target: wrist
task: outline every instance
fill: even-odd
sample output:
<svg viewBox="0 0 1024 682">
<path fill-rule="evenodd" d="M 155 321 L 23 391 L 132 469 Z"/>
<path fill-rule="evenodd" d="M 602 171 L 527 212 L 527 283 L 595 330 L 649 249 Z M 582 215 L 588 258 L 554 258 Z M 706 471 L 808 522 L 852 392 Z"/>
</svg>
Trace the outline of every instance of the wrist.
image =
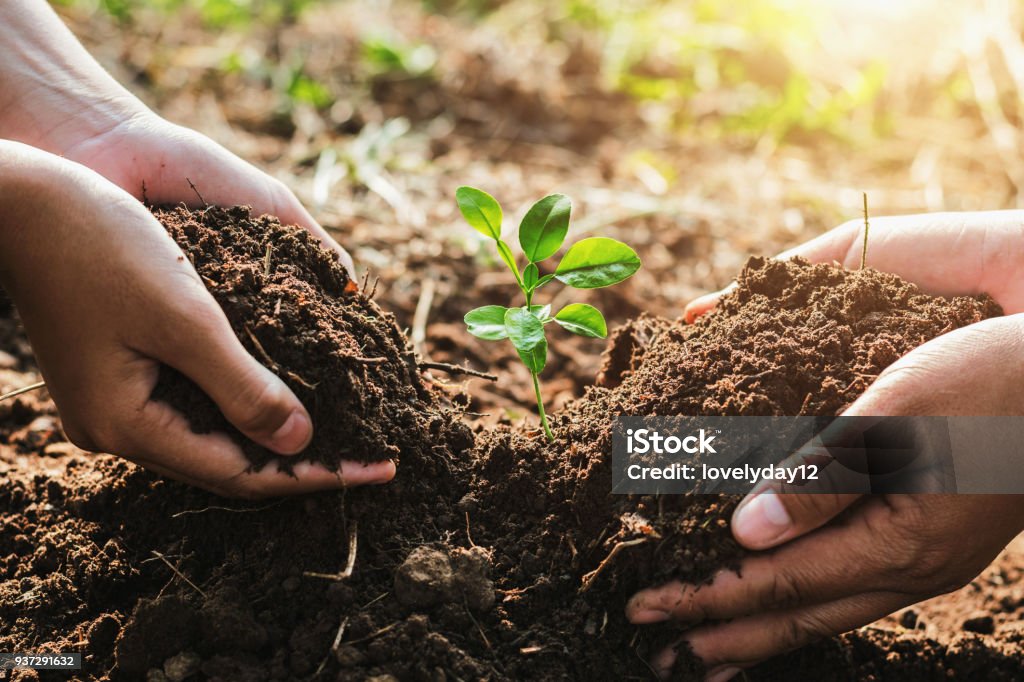
<svg viewBox="0 0 1024 682">
<path fill-rule="evenodd" d="M 4 45 L 6 56 L 0 66 L 0 137 L 21 142 L 63 156 L 78 144 L 107 132 L 149 109 L 106 72 L 81 45 L 47 4 L 39 0 L 30 0 L 22 3 L 0 3 L 0 44 Z"/>
</svg>

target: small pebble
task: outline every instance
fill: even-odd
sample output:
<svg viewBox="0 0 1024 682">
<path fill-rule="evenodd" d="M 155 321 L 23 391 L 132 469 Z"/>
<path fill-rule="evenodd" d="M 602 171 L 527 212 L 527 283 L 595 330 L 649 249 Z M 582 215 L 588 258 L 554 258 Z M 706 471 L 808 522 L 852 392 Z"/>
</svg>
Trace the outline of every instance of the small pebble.
<svg viewBox="0 0 1024 682">
<path fill-rule="evenodd" d="M 187 651 L 178 654 L 168 659 L 164 662 L 163 671 L 168 682 L 183 682 L 198 673 L 202 662 L 201 658 L 193 652 Z"/>
<path fill-rule="evenodd" d="M 964 621 L 962 626 L 965 631 L 988 635 L 993 633 L 995 629 L 994 621 L 991 615 L 987 614 L 976 614 Z"/>
</svg>

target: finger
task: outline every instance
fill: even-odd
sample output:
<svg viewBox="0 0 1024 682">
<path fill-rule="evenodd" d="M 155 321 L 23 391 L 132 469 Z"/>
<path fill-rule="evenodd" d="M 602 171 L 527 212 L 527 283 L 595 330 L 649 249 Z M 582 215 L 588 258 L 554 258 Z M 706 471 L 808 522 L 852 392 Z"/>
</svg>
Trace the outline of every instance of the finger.
<svg viewBox="0 0 1024 682">
<path fill-rule="evenodd" d="M 150 401 L 143 407 L 130 444 L 125 452 L 119 454 L 161 474 L 226 496 L 239 497 L 263 497 L 295 494 L 389 481 L 395 474 L 395 463 L 386 461 L 366 465 L 352 462 L 342 462 L 339 471 L 333 473 L 321 465 L 308 462 L 297 463 L 290 474 L 281 470 L 278 463 L 273 463 L 257 472 L 250 471 L 250 463 L 235 443 L 225 434 L 194 434 L 185 418 L 166 405 Z"/>
<path fill-rule="evenodd" d="M 754 550 L 762 550 L 777 546 L 821 527 L 860 498 L 862 494 L 848 493 L 814 493 L 782 494 L 766 491 L 744 499 L 734 512 L 731 525 L 734 537 L 744 547 Z"/>
<path fill-rule="evenodd" d="M 988 293 L 1009 313 L 1024 312 L 1024 287 L 1020 287 L 1015 274 L 1024 254 L 1024 214 L 1020 211 L 989 211 L 985 212 L 942 213 L 874 218 L 870 220 L 866 265 L 884 272 L 890 272 L 915 283 L 928 293 L 947 296 Z M 859 268 L 864 246 L 864 220 L 852 220 L 816 238 L 780 253 L 776 258 L 787 259 L 798 256 L 815 263 L 838 263 L 849 270 Z M 686 320 L 690 322 L 714 307 L 719 297 L 733 287 L 735 282 L 722 291 L 700 297 L 686 307 Z"/>
<path fill-rule="evenodd" d="M 693 324 L 697 319 L 715 308 L 720 298 L 735 288 L 737 283 L 733 282 L 725 288 L 716 292 L 703 295 L 692 301 L 684 308 L 684 318 L 687 324 Z"/>
<path fill-rule="evenodd" d="M 313 434 L 313 426 L 307 410 L 283 381 L 249 354 L 235 335 L 222 311 L 207 292 L 192 292 L 191 303 L 185 310 L 171 310 L 168 315 L 174 317 L 167 326 L 168 332 L 161 338 L 147 337 L 146 342 L 155 348 L 147 354 L 181 372 L 193 381 L 215 402 L 229 422 L 250 439 L 280 454 L 288 455 L 300 452 L 309 444 Z"/>
<path fill-rule="evenodd" d="M 916 284 L 929 293 L 949 296 L 988 292 L 1010 313 L 1024 311 L 1024 292 L 1014 276 L 1024 255 L 1022 211 L 991 211 L 982 213 L 940 213 L 871 219 L 866 264 L 881 271 L 894 273 Z M 813 262 L 837 262 L 849 269 L 859 268 L 863 251 L 864 225 L 862 220 L 853 220 L 817 238 L 780 254 L 778 258 L 803 257 Z"/>
<path fill-rule="evenodd" d="M 300 493 L 371 484 L 380 484 L 388 482 L 394 477 L 396 469 L 394 462 L 387 460 L 380 462 L 366 464 L 349 461 L 341 461 L 339 470 L 335 472 L 328 470 L 322 465 L 309 462 L 300 462 L 293 467 L 291 474 L 282 471 L 277 462 L 272 463 L 257 472 L 248 472 L 242 475 L 243 480 L 235 481 L 247 489 L 257 491 L 257 495 L 261 497 L 290 495 Z"/>
<path fill-rule="evenodd" d="M 783 546 L 770 553 L 751 556 L 743 560 L 738 571 L 726 569 L 716 574 L 709 585 L 684 584 L 677 581 L 639 592 L 627 602 L 626 615 L 632 623 L 647 624 L 673 619 L 689 623 L 734 618 L 760 612 L 791 609 L 839 599 L 854 593 L 883 590 L 887 573 L 881 557 L 873 555 L 865 556 L 860 548 L 873 540 L 864 525 L 829 528 Z M 857 565 L 857 571 L 850 572 L 851 565 Z"/>
<path fill-rule="evenodd" d="M 880 415 L 945 416 L 978 415 L 1017 415 L 1024 400 L 1017 365 L 998 362 L 994 358 L 1017 358 L 1024 352 L 1024 314 L 1018 313 L 984 320 L 939 336 L 914 349 L 884 370 L 875 382 L 844 412 L 844 416 Z"/>
<path fill-rule="evenodd" d="M 154 133 L 169 141 L 172 147 L 158 177 L 149 190 L 149 199 L 156 203 L 181 201 L 184 196 L 186 205 L 197 207 L 207 203 L 215 205 L 250 205 L 256 215 L 269 215 L 277 217 L 284 225 L 298 225 L 308 230 L 327 248 L 338 254 L 340 262 L 348 269 L 350 276 L 355 277 L 355 269 L 350 255 L 315 220 L 286 186 L 207 137 L 185 128 L 165 123 L 166 128 Z"/>
<path fill-rule="evenodd" d="M 769 658 L 801 647 L 823 638 L 845 632 L 872 622 L 906 605 L 908 601 L 906 595 L 884 592 L 855 595 L 827 603 L 789 611 L 761 614 L 739 619 L 726 623 L 702 627 L 689 632 L 683 639 L 704 664 L 710 680 L 727 680 L 743 669 Z M 677 647 L 663 650 L 652 661 L 652 666 L 662 677 L 667 677 L 678 655 Z"/>
</svg>

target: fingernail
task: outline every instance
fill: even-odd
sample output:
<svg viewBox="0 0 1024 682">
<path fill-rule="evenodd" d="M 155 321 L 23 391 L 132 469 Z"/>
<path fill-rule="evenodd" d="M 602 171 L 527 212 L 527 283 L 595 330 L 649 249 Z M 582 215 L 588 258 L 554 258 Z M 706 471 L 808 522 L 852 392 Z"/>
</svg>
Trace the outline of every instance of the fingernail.
<svg viewBox="0 0 1024 682">
<path fill-rule="evenodd" d="M 790 529 L 792 521 L 778 495 L 773 493 L 763 493 L 757 495 L 738 510 L 733 521 L 733 533 L 741 543 L 756 548 L 768 547 Z"/>
<path fill-rule="evenodd" d="M 275 431 L 270 438 L 270 444 L 276 450 L 283 453 L 294 453 L 303 448 L 309 436 L 311 425 L 309 418 L 301 411 L 295 410 L 289 416 L 282 426 Z"/>
<path fill-rule="evenodd" d="M 663 622 L 669 619 L 669 614 L 663 611 L 651 609 L 643 609 L 633 613 L 629 620 L 634 624 L 642 625 Z"/>
<path fill-rule="evenodd" d="M 740 668 L 733 666 L 713 669 L 705 678 L 705 682 L 726 682 L 732 679 L 740 672 Z"/>
</svg>

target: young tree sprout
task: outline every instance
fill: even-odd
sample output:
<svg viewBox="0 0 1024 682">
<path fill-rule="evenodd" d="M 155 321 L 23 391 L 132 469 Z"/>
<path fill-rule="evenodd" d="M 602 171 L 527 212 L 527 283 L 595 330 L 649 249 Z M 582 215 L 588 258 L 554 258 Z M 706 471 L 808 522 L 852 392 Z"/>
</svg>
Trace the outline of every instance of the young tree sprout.
<svg viewBox="0 0 1024 682">
<path fill-rule="evenodd" d="M 866 260 L 868 247 L 869 229 L 868 200 L 866 192 L 863 192 L 863 206 L 864 234 L 860 266 L 862 270 L 866 267 Z"/>
<path fill-rule="evenodd" d="M 498 254 L 511 271 L 525 298 L 525 306 L 509 308 L 497 305 L 479 307 L 466 314 L 464 320 L 470 333 L 484 340 L 509 339 L 531 374 L 541 423 L 548 440 L 554 440 L 546 415 L 539 380 L 548 358 L 545 326 L 553 322 L 570 332 L 581 336 L 603 338 L 607 337 L 607 325 L 601 312 L 590 304 L 570 303 L 552 316 L 550 305 L 534 305 L 534 295 L 539 289 L 554 279 L 577 289 L 591 289 L 613 285 L 630 277 L 642 266 L 634 249 L 614 239 L 598 237 L 584 239 L 572 245 L 552 273 L 541 276 L 538 264 L 554 255 L 564 243 L 569 227 L 571 202 L 567 196 L 556 194 L 546 196 L 531 207 L 520 224 L 518 234 L 520 246 L 528 261 L 521 272 L 510 248 L 501 238 L 502 212 L 500 204 L 489 194 L 473 187 L 463 186 L 456 191 L 457 204 L 466 221 L 476 230 L 494 241 Z"/>
</svg>

